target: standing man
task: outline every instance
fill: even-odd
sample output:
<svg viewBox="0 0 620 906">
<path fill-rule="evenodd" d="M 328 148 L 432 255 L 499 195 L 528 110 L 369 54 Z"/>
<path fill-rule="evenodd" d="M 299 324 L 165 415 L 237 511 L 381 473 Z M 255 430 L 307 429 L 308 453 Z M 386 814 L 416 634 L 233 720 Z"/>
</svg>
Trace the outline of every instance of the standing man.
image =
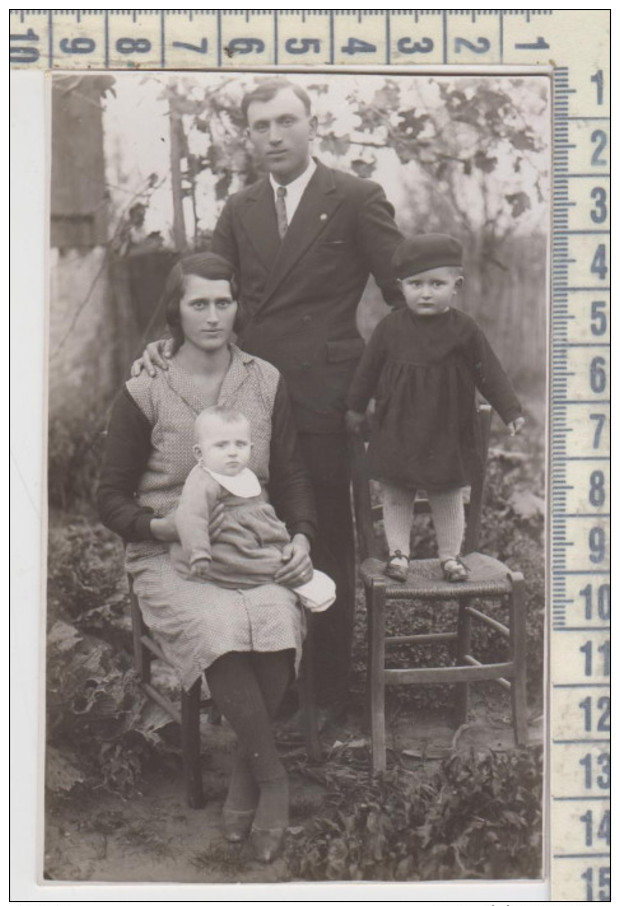
<svg viewBox="0 0 620 906">
<path fill-rule="evenodd" d="M 231 261 L 239 271 L 242 326 L 238 341 L 243 349 L 274 364 L 284 374 L 292 399 L 300 441 L 314 487 L 319 528 L 312 554 L 315 566 L 331 575 L 337 586 L 337 601 L 325 613 L 315 615 L 316 678 L 318 705 L 338 707 L 345 698 L 350 671 L 355 589 L 354 542 L 349 489 L 350 481 L 344 425 L 345 400 L 349 384 L 364 347 L 356 325 L 356 312 L 370 272 L 375 278 L 388 304 L 400 304 L 401 295 L 388 270 L 393 251 L 402 238 L 394 222 L 392 208 L 378 184 L 324 166 L 310 156 L 310 146 L 318 127 L 306 91 L 279 77 L 262 82 L 241 101 L 248 133 L 257 161 L 268 171 L 269 176 L 229 198 L 214 232 L 212 250 Z"/>
<path fill-rule="evenodd" d="M 285 377 L 291 397 L 301 446 L 313 484 L 318 514 L 318 536 L 311 551 L 314 565 L 332 577 L 337 584 L 337 600 L 325 613 L 315 615 L 315 669 L 318 704 L 337 716 L 346 697 L 350 669 L 355 597 L 354 542 L 350 497 L 350 480 L 344 420 L 347 391 L 365 344 L 356 327 L 356 311 L 371 272 L 389 305 L 401 304 L 402 297 L 389 269 L 393 251 L 403 238 L 394 222 L 394 212 L 379 184 L 326 167 L 311 157 L 310 146 L 318 128 L 307 92 L 284 78 L 265 79 L 242 99 L 242 110 L 257 161 L 269 175 L 229 198 L 216 226 L 211 250 L 232 262 L 239 272 L 241 325 L 238 341 L 241 348 L 274 364 Z"/>
</svg>

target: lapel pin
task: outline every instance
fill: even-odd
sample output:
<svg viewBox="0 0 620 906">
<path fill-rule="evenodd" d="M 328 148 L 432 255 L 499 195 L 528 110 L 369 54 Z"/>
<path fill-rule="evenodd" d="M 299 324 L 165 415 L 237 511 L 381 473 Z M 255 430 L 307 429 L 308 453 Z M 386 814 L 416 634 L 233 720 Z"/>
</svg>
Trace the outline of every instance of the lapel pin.
<svg viewBox="0 0 620 906">
<path fill-rule="evenodd" d="M 328 216 L 326 213 L 322 213 L 320 216 L 320 220 L 324 221 L 325 220 L 326 220 Z"/>
</svg>

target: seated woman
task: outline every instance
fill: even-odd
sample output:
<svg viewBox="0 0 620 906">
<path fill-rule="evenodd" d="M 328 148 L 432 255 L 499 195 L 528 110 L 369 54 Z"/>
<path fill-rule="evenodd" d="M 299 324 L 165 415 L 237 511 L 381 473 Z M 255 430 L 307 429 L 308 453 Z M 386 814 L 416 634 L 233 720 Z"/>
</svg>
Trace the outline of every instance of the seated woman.
<svg viewBox="0 0 620 906">
<path fill-rule="evenodd" d="M 300 658 L 304 632 L 303 611 L 292 589 L 311 578 L 310 546 L 316 519 L 311 487 L 299 454 L 285 386 L 274 366 L 238 350 L 231 342 L 237 308 L 234 273 L 228 262 L 211 253 L 187 255 L 172 270 L 165 289 L 166 315 L 175 346 L 169 369 L 152 378 L 145 375 L 130 379 L 113 407 L 98 497 L 101 520 L 127 542 L 127 563 L 144 619 L 177 671 L 183 687 L 188 690 L 204 671 L 212 697 L 239 739 L 223 815 L 225 835 L 235 841 L 250 835 L 257 858 L 270 862 L 278 852 L 288 820 L 288 780 L 274 743 L 272 721 Z M 282 563 L 271 584 L 235 590 L 182 577 L 171 563 L 169 548 L 178 538 L 174 514 L 186 478 L 194 466 L 193 429 L 198 412 L 215 405 L 233 407 L 247 418 L 253 431 L 250 466 L 268 492 L 278 515 L 287 526 L 291 541 L 282 548 Z"/>
</svg>

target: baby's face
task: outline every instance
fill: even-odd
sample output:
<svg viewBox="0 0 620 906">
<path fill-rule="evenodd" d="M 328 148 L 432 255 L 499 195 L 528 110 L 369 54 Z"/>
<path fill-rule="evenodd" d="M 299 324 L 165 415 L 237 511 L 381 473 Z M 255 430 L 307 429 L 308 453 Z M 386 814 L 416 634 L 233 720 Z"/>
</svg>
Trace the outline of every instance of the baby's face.
<svg viewBox="0 0 620 906">
<path fill-rule="evenodd" d="M 250 425 L 245 422 L 237 422 L 227 423 L 211 418 L 205 425 L 198 442 L 194 448 L 197 458 L 201 460 L 203 465 L 215 472 L 225 475 L 234 476 L 240 473 L 248 464 L 251 453 Z"/>
<path fill-rule="evenodd" d="M 462 278 L 456 269 L 447 266 L 434 268 L 402 279 L 401 285 L 407 306 L 415 314 L 421 316 L 429 316 L 438 314 L 448 309 L 462 282 Z"/>
</svg>

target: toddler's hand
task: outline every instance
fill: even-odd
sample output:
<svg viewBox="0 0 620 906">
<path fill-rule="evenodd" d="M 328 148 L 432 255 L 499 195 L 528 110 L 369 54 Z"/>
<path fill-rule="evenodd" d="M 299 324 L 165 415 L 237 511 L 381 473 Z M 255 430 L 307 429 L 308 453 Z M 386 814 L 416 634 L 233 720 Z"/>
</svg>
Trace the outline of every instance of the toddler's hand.
<svg viewBox="0 0 620 906">
<path fill-rule="evenodd" d="M 525 422 L 524 417 L 520 416 L 508 424 L 508 428 L 511 436 L 514 436 L 520 432 Z"/>
<path fill-rule="evenodd" d="M 347 430 L 351 433 L 356 435 L 360 435 L 365 422 L 365 415 L 352 410 L 348 410 L 345 415 L 345 425 Z"/>
<path fill-rule="evenodd" d="M 210 571 L 211 561 L 205 558 L 195 561 L 191 566 L 191 574 L 196 577 L 204 579 L 210 578 Z"/>
</svg>

